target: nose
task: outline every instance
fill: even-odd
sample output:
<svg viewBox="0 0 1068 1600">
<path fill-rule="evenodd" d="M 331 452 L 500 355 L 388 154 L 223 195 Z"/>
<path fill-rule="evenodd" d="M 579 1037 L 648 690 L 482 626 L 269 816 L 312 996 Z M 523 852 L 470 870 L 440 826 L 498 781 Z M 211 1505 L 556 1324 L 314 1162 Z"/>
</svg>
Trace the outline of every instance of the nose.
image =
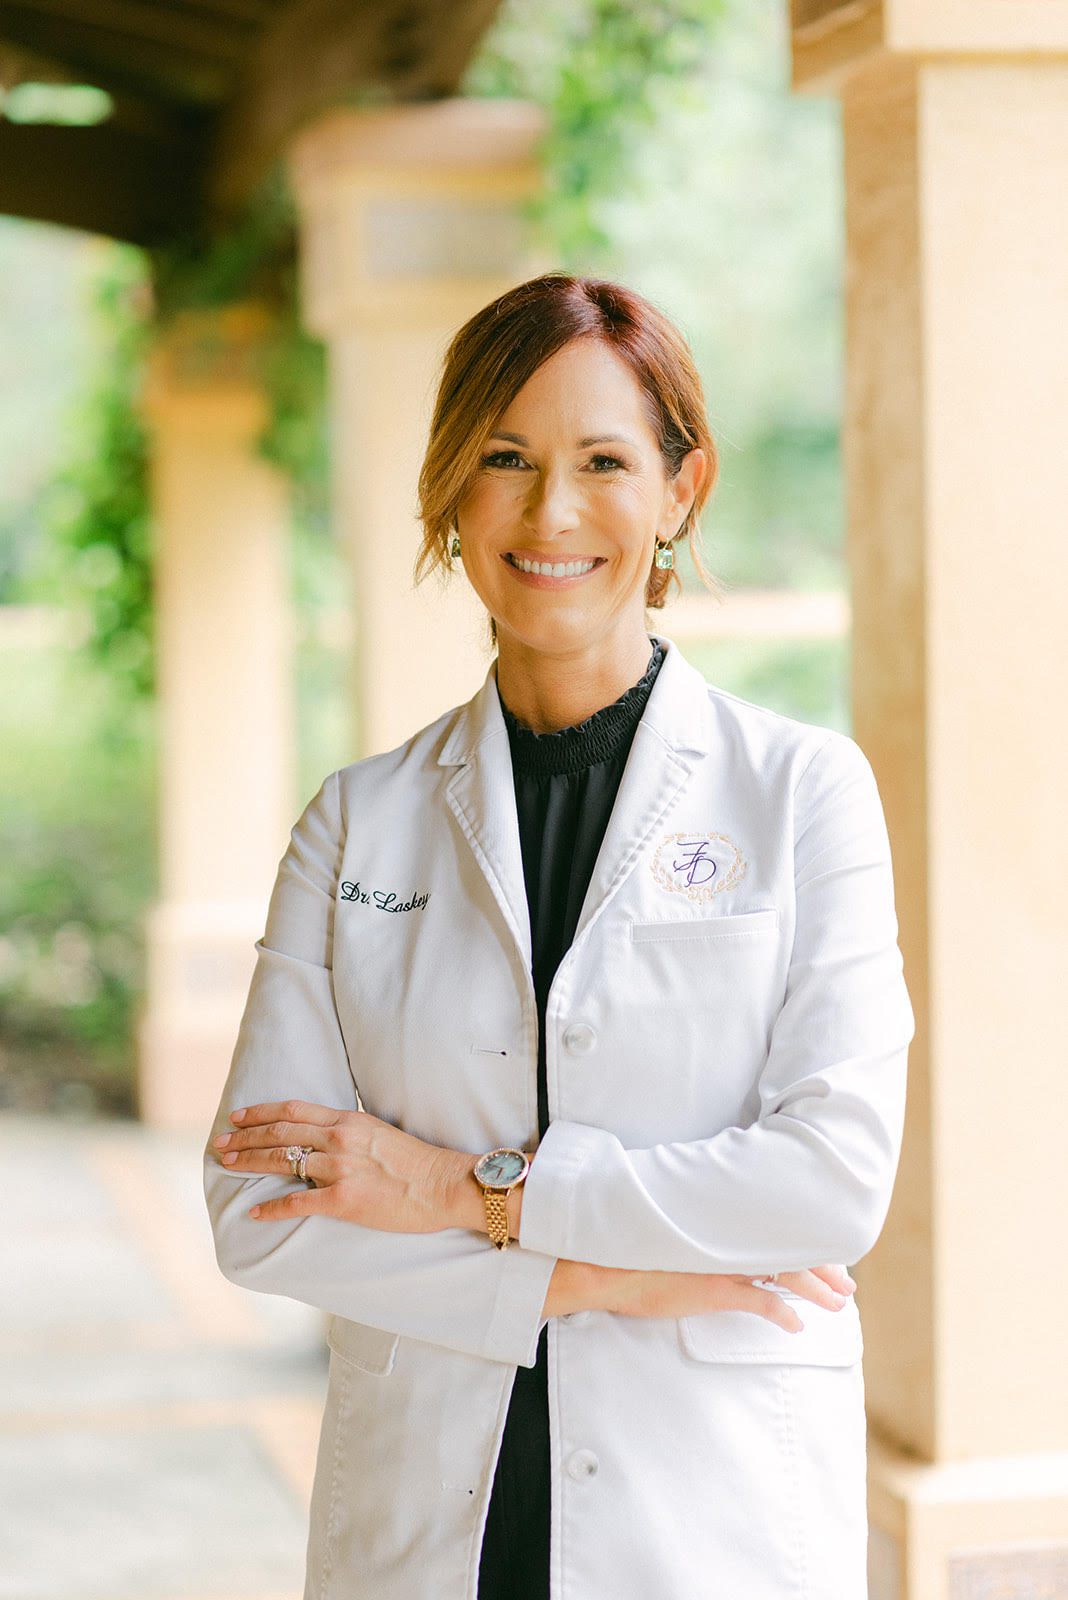
<svg viewBox="0 0 1068 1600">
<path fill-rule="evenodd" d="M 579 526 L 578 497 L 566 471 L 562 468 L 559 472 L 551 471 L 535 473 L 523 514 L 523 524 L 537 539 L 545 539 L 574 530 Z"/>
</svg>

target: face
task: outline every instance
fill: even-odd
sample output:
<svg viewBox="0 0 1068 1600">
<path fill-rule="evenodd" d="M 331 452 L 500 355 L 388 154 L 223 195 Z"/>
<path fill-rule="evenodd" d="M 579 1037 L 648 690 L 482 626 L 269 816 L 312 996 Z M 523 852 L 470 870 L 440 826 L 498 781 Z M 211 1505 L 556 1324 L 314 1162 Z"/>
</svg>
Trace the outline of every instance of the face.
<svg viewBox="0 0 1068 1600">
<path fill-rule="evenodd" d="M 704 471 L 705 455 L 697 448 L 688 454 L 676 479 L 670 479 L 636 379 L 625 362 L 600 340 L 582 337 L 561 348 L 532 375 L 497 422 L 483 450 L 478 471 L 456 514 L 464 572 L 496 623 L 500 650 L 513 643 L 531 650 L 558 653 L 601 646 L 611 637 L 644 632 L 645 589 L 653 564 L 655 540 L 674 537 L 686 515 Z"/>
</svg>

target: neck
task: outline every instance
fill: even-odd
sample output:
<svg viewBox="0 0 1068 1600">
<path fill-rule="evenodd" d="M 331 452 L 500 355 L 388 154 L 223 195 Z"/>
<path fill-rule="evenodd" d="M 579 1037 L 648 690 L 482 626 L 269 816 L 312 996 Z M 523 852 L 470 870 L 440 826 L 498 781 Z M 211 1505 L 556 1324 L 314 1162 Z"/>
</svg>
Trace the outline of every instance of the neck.
<svg viewBox="0 0 1068 1600">
<path fill-rule="evenodd" d="M 649 663 L 651 644 L 643 623 L 638 632 L 560 653 L 537 650 L 504 634 L 499 634 L 496 676 L 500 697 L 513 714 L 536 732 L 551 732 L 580 722 L 616 700 L 640 679 Z"/>
</svg>

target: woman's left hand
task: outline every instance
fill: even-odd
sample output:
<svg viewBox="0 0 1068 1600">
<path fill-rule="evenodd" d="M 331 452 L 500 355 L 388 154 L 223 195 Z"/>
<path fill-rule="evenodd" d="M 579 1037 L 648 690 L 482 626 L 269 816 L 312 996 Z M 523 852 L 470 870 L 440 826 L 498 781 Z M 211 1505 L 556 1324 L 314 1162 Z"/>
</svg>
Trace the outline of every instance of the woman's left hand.
<svg viewBox="0 0 1068 1600">
<path fill-rule="evenodd" d="M 465 1223 L 456 1214 L 457 1181 L 476 1159 L 423 1141 L 366 1112 L 344 1110 L 297 1100 L 252 1105 L 230 1114 L 235 1130 L 212 1141 L 220 1161 L 232 1171 L 294 1176 L 285 1152 L 288 1145 L 312 1146 L 305 1169 L 315 1188 L 304 1186 L 251 1208 L 248 1215 L 260 1219 L 275 1219 L 321 1213 L 383 1231 L 430 1232 Z M 477 1207 L 467 1206 L 477 1226 Z M 478 1200 L 477 1186 L 471 1185 L 473 1199 Z"/>
</svg>

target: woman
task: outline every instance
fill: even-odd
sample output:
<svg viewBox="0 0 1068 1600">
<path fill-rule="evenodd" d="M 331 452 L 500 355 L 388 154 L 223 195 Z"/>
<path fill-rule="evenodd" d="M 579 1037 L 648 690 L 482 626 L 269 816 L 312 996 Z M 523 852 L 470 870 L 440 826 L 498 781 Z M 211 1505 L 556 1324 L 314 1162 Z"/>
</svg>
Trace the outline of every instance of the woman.
<svg viewBox="0 0 1068 1600">
<path fill-rule="evenodd" d="M 420 483 L 424 541 L 417 572 L 461 565 L 488 613 L 497 654 L 478 693 L 393 749 L 331 773 L 298 821 L 280 865 L 233 1060 L 205 1156 L 205 1188 L 221 1270 L 235 1282 L 330 1310 L 330 1378 L 312 1501 L 305 1600 L 565 1600 L 611 1597 L 861 1600 L 866 1593 L 866 1467 L 861 1325 L 844 1266 L 869 1251 L 884 1224 L 899 1159 L 912 1014 L 897 941 L 890 849 L 872 768 L 852 738 L 785 717 L 706 684 L 668 636 L 647 632 L 646 608 L 663 606 L 677 539 L 695 532 L 717 470 L 699 379 L 682 335 L 642 297 L 607 281 L 549 273 L 504 294 L 460 329 L 447 353 Z"/>
</svg>

